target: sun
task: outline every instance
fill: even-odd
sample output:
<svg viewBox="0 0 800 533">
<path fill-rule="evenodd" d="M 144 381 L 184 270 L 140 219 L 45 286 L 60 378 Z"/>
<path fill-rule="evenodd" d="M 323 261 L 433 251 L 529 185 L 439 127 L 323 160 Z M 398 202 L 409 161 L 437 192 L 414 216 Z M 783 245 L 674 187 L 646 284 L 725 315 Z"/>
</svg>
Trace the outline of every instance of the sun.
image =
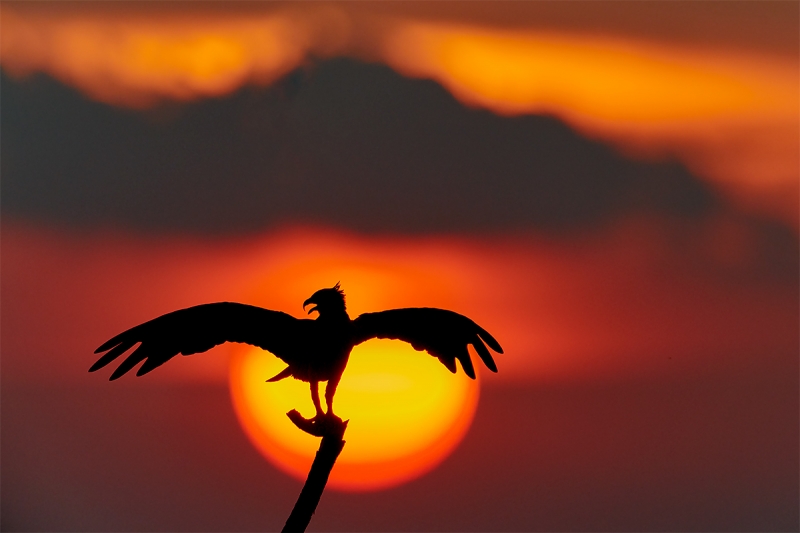
<svg viewBox="0 0 800 533">
<path fill-rule="evenodd" d="M 346 444 L 329 478 L 328 486 L 339 490 L 362 491 L 392 487 L 420 476 L 440 464 L 462 440 L 474 417 L 479 396 L 479 380 L 470 380 L 460 367 L 454 376 L 439 360 L 400 341 L 372 339 L 354 348 L 335 395 L 334 412 L 349 422 L 345 437 Z M 348 241 L 324 239 L 311 246 L 298 245 L 296 238 L 286 244 L 274 243 L 269 247 L 272 264 L 258 273 L 252 284 L 244 279 L 244 301 L 272 309 L 301 309 L 300 303 L 316 290 L 340 282 L 347 296 L 347 310 L 351 317 L 378 310 L 408 307 L 431 307 L 459 310 L 459 289 L 464 283 L 455 270 L 438 262 L 426 264 L 425 269 L 409 263 L 409 253 L 400 242 L 371 244 L 369 253 Z M 284 369 L 286 364 L 269 352 L 238 344 L 231 357 L 230 386 L 235 411 L 250 441 L 275 467 L 304 481 L 319 446 L 319 439 L 300 431 L 285 414 L 295 408 L 306 418 L 315 414 L 308 383 L 288 378 L 272 384 L 265 381 Z M 288 248 L 289 254 L 279 254 L 282 245 Z"/>
<path fill-rule="evenodd" d="M 372 340 L 354 348 L 335 397 L 334 412 L 345 420 L 350 420 L 345 437 L 346 445 L 329 478 L 329 486 L 340 490 L 361 491 L 391 487 L 422 475 L 443 461 L 462 439 L 469 427 L 476 409 L 479 393 L 479 383 L 468 378 L 461 370 L 454 376 L 436 359 L 399 341 Z M 260 349 L 247 347 L 239 349 L 232 358 L 230 382 L 234 408 L 248 437 L 270 462 L 280 469 L 300 479 L 305 479 L 320 441 L 298 430 L 285 415 L 292 409 L 297 409 L 308 418 L 314 411 L 307 383 L 291 379 L 269 384 L 264 381 L 283 369 L 286 365 L 273 355 Z"/>
</svg>

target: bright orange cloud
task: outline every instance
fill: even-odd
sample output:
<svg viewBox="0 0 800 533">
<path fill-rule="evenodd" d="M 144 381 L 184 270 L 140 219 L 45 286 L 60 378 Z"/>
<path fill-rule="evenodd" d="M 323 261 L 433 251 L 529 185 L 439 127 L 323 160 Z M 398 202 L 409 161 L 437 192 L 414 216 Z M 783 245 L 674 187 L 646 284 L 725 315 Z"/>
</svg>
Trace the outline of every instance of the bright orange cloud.
<svg viewBox="0 0 800 533">
<path fill-rule="evenodd" d="M 3 7 L 0 47 L 3 67 L 17 77 L 37 70 L 47 72 L 66 83 L 76 86 L 95 99 L 112 104 L 144 108 L 163 99 L 184 100 L 225 95 L 248 83 L 266 85 L 300 64 L 309 54 L 317 37 L 313 17 L 302 19 L 285 13 L 245 14 L 218 17 L 165 14 L 158 16 L 139 14 L 126 15 L 115 11 L 89 14 L 83 12 L 63 13 L 53 16 L 40 12 L 22 14 Z M 329 17 L 326 38 L 335 40 L 341 28 L 336 27 L 336 17 Z"/>
<path fill-rule="evenodd" d="M 783 120 L 798 113 L 795 65 L 777 62 L 765 62 L 763 58 L 742 58 L 670 48 L 639 42 L 575 35 L 501 32 L 477 28 L 408 23 L 397 27 L 385 43 L 388 62 L 406 74 L 437 79 L 465 102 L 490 108 L 504 114 L 553 113 L 593 129 L 617 128 L 625 132 L 670 129 L 688 122 L 722 119 L 758 120 Z"/>
</svg>

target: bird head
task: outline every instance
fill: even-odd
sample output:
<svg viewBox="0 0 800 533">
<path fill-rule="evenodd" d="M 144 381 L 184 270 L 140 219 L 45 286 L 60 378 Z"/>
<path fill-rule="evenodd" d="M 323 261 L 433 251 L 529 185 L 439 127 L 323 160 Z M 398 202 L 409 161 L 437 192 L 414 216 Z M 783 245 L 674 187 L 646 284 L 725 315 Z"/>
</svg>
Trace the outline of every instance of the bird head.
<svg viewBox="0 0 800 533">
<path fill-rule="evenodd" d="M 310 305 L 314 306 L 308 310 L 308 314 L 317 311 L 321 315 L 323 313 L 346 312 L 345 297 L 344 293 L 340 288 L 339 281 L 333 288 L 327 288 L 319 290 L 315 293 L 303 303 L 303 309 Z"/>
</svg>

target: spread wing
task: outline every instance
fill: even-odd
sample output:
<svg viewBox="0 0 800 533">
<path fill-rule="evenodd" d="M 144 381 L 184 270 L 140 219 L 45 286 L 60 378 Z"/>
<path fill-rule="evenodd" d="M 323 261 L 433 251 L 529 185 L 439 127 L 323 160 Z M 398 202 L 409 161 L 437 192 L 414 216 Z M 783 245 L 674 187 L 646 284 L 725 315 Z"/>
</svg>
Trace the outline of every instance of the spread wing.
<svg viewBox="0 0 800 533">
<path fill-rule="evenodd" d="M 355 345 L 373 338 L 398 339 L 409 343 L 417 350 L 424 350 L 436 357 L 452 372 L 456 372 L 456 359 L 458 359 L 466 374 L 474 380 L 475 372 L 468 350 L 468 345 L 472 345 L 485 365 L 493 372 L 497 372 L 497 368 L 493 359 L 484 342 L 496 352 L 503 353 L 501 346 L 489 333 L 467 317 L 451 311 L 432 308 L 410 308 L 363 314 L 353 321 Z"/>
<path fill-rule="evenodd" d="M 145 361 L 135 375 L 141 376 L 163 364 L 178 354 L 187 355 L 203 352 L 225 342 L 239 342 L 258 346 L 282 358 L 291 360 L 297 349 L 296 344 L 303 336 L 303 332 L 310 320 L 299 320 L 285 313 L 237 303 L 222 302 L 196 306 L 169 313 L 134 327 L 114 337 L 99 347 L 94 353 L 106 352 L 88 371 L 93 372 L 105 366 L 138 343 L 138 347 L 125 358 L 109 379 L 115 380 L 130 370 L 140 362 Z"/>
</svg>

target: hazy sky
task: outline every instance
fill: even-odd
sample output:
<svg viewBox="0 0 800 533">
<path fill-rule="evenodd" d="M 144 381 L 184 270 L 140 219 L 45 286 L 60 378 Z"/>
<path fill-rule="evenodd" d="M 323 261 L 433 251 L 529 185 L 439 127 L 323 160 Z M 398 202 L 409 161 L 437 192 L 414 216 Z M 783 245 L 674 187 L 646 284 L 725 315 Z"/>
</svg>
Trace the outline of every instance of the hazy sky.
<svg viewBox="0 0 800 533">
<path fill-rule="evenodd" d="M 2 218 L 2 530 L 279 530 L 301 486 L 268 463 L 247 440 L 230 405 L 226 349 L 173 362 L 144 378 L 109 383 L 87 371 L 95 347 L 122 330 L 170 310 L 212 301 L 235 299 L 300 315 L 300 305 L 315 289 L 341 281 L 353 313 L 387 307 L 440 306 L 463 312 L 488 328 L 506 348 L 496 376 L 483 376 L 477 416 L 464 441 L 440 467 L 408 484 L 375 493 L 325 493 L 311 530 L 663 530 L 790 531 L 798 528 L 798 308 L 798 4 L 793 2 L 223 3 L 3 3 L 0 39 Z"/>
</svg>

